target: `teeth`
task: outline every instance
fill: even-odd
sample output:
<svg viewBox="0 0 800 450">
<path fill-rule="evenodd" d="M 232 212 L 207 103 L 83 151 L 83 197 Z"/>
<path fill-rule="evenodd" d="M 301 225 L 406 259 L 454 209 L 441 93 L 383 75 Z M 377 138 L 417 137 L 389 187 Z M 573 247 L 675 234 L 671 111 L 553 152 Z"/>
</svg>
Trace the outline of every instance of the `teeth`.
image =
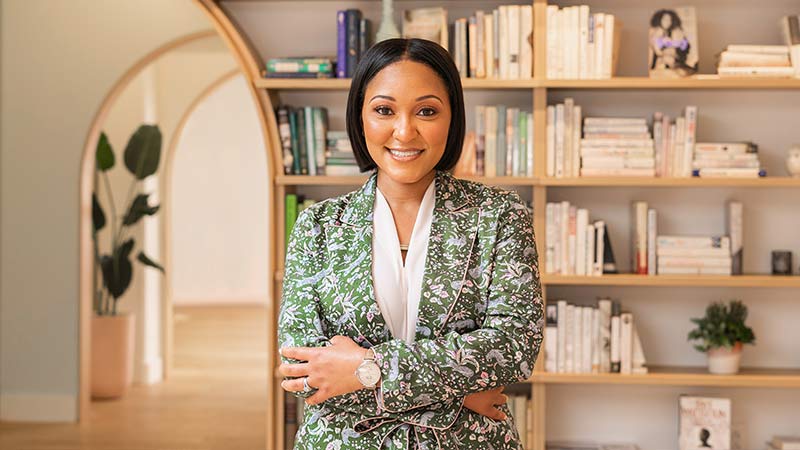
<svg viewBox="0 0 800 450">
<path fill-rule="evenodd" d="M 408 157 L 413 156 L 422 152 L 422 150 L 410 151 L 399 151 L 391 149 L 388 150 L 394 155 L 400 157 Z"/>
</svg>

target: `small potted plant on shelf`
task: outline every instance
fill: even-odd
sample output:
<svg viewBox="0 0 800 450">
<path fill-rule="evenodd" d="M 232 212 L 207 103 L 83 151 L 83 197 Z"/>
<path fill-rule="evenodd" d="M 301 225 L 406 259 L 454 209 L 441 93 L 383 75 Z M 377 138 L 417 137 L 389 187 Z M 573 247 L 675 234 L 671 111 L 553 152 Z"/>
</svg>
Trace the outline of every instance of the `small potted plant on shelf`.
<svg viewBox="0 0 800 450">
<path fill-rule="evenodd" d="M 151 216 L 157 213 L 159 205 L 151 206 L 147 203 L 150 194 L 141 193 L 137 187 L 140 181 L 156 173 L 159 164 L 162 138 L 159 128 L 154 125 L 142 125 L 131 137 L 125 149 L 124 162 L 127 169 L 134 177 L 129 187 L 124 210 L 117 210 L 107 172 L 115 166 L 114 152 L 104 132 L 100 135 L 96 150 L 96 179 L 95 188 L 104 187 L 111 214 L 108 220 L 96 193 L 93 193 L 92 206 L 93 237 L 96 269 L 102 279 L 102 286 L 96 279 L 91 330 L 91 392 L 93 398 L 113 398 L 123 396 L 132 382 L 135 329 L 133 314 L 119 314 L 117 307 L 118 301 L 127 290 L 132 280 L 133 268 L 130 257 L 135 242 L 129 231 L 145 216 Z M 107 224 L 111 227 L 109 253 L 100 253 L 98 234 Z M 140 251 L 137 256 L 138 262 L 164 272 L 163 268 Z"/>
<path fill-rule="evenodd" d="M 697 327 L 688 333 L 689 341 L 700 340 L 699 344 L 694 345 L 695 349 L 708 354 L 708 367 L 710 372 L 716 374 L 738 374 L 742 348 L 744 344 L 754 344 L 755 336 L 752 329 L 745 324 L 748 312 L 746 306 L 739 300 L 732 300 L 728 307 L 722 302 L 714 302 L 707 307 L 704 317 L 690 319 Z"/>
</svg>

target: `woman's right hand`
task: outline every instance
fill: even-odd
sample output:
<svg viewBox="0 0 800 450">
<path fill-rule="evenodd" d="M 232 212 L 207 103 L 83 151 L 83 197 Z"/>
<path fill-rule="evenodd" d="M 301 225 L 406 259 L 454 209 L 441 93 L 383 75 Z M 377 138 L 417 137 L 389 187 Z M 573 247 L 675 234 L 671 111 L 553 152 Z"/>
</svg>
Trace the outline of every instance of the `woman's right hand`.
<svg viewBox="0 0 800 450">
<path fill-rule="evenodd" d="M 504 387 L 503 386 L 490 390 L 467 395 L 464 400 L 464 407 L 489 418 L 500 421 L 506 420 L 506 414 L 500 410 L 495 406 L 503 405 L 508 401 L 508 397 L 503 393 Z"/>
</svg>

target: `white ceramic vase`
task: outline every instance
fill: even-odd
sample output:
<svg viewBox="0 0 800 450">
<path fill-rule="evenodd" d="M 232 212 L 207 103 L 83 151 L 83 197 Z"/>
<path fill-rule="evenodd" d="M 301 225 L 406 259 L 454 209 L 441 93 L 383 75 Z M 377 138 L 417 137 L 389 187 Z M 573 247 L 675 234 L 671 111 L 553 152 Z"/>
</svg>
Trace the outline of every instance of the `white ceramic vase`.
<svg viewBox="0 0 800 450">
<path fill-rule="evenodd" d="M 742 344 L 738 342 L 732 347 L 721 347 L 709 349 L 707 353 L 708 357 L 708 368 L 710 373 L 722 375 L 730 375 L 738 373 L 739 369 L 742 350 Z"/>
<path fill-rule="evenodd" d="M 388 39 L 401 37 L 401 34 L 394 22 L 394 13 L 392 0 L 382 0 L 382 16 L 380 25 L 376 34 L 375 43 Z"/>
<path fill-rule="evenodd" d="M 786 166 L 789 173 L 792 177 L 800 177 L 800 144 L 795 144 L 789 149 L 786 161 Z"/>
</svg>

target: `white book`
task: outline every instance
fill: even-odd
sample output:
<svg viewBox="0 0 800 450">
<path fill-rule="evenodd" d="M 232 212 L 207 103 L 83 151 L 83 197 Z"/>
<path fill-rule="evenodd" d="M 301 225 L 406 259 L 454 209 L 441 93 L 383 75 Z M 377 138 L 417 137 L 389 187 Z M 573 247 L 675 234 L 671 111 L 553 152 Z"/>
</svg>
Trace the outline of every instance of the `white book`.
<svg viewBox="0 0 800 450">
<path fill-rule="evenodd" d="M 684 147 L 683 176 L 688 177 L 692 177 L 692 164 L 694 153 L 694 147 L 696 140 L 697 112 L 697 106 L 687 106 L 685 109 L 685 120 Z"/>
<path fill-rule="evenodd" d="M 546 307 L 546 323 L 544 340 L 545 346 L 545 371 L 551 373 L 557 372 L 558 338 L 558 308 L 557 304 L 548 304 Z"/>
<path fill-rule="evenodd" d="M 588 210 L 582 208 L 577 210 L 576 223 L 576 270 L 575 275 L 582 276 L 587 276 L 586 257 L 586 231 L 589 221 Z"/>
<path fill-rule="evenodd" d="M 478 54 L 478 36 L 477 19 L 474 15 L 468 18 L 467 30 L 468 50 L 468 56 L 469 78 L 478 78 L 477 72 Z"/>
<path fill-rule="evenodd" d="M 570 206 L 568 216 L 568 239 L 567 241 L 568 257 L 567 275 L 575 275 L 576 271 L 577 247 L 577 208 L 574 206 Z"/>
<path fill-rule="evenodd" d="M 645 275 L 648 273 L 647 262 L 648 255 L 647 252 L 647 216 L 648 206 L 646 202 L 637 201 L 632 203 L 631 216 L 631 267 L 632 273 Z"/>
<path fill-rule="evenodd" d="M 595 58 L 593 70 L 594 74 L 593 78 L 598 79 L 603 77 L 604 70 L 603 67 L 603 62 L 606 57 L 605 34 L 605 14 L 601 13 L 593 14 L 595 27 L 595 35 L 594 39 L 595 45 Z"/>
<path fill-rule="evenodd" d="M 578 78 L 583 79 L 589 78 L 588 71 L 589 68 L 588 63 L 589 21 L 590 11 L 588 5 L 580 5 L 578 8 L 579 12 L 578 43 L 578 53 L 579 57 L 578 66 Z"/>
<path fill-rule="evenodd" d="M 519 108 L 513 107 L 515 108 L 508 108 L 506 116 L 506 160 L 505 175 L 513 176 L 515 172 L 513 171 L 515 159 L 518 159 L 519 135 L 519 130 L 518 126 L 519 118 Z"/>
<path fill-rule="evenodd" d="M 717 178 L 721 177 L 726 178 L 756 178 L 764 176 L 764 172 L 758 168 L 703 168 L 701 169 L 697 169 L 697 175 L 702 178 L 706 177 L 709 178 Z"/>
<path fill-rule="evenodd" d="M 685 127 L 686 122 L 685 117 L 678 117 L 676 120 L 676 132 L 674 144 L 673 176 L 678 177 L 686 177 L 683 165 L 685 161 L 684 150 L 686 128 Z"/>
<path fill-rule="evenodd" d="M 648 210 L 647 225 L 647 255 L 648 259 L 647 270 L 647 275 L 653 275 L 657 274 L 656 265 L 657 256 L 656 255 L 657 221 L 657 211 L 652 208 Z"/>
<path fill-rule="evenodd" d="M 492 54 L 493 58 L 492 65 L 492 71 L 494 78 L 501 78 L 500 71 L 500 67 L 501 51 L 500 46 L 501 36 L 500 28 L 501 24 L 500 19 L 500 10 L 495 8 L 492 12 L 492 27 L 493 35 L 492 40 L 493 45 Z"/>
<path fill-rule="evenodd" d="M 477 59 L 476 64 L 476 74 L 477 78 L 486 78 L 486 51 L 485 44 L 486 46 L 485 27 L 485 13 L 481 9 L 475 12 L 476 24 L 475 30 L 476 28 L 477 35 L 475 40 L 476 44 L 476 55 Z"/>
<path fill-rule="evenodd" d="M 555 213 L 556 203 L 549 202 L 546 206 L 546 227 L 545 231 L 546 235 L 545 244 L 546 249 L 545 264 L 545 274 L 556 274 L 555 267 L 555 236 L 556 230 Z"/>
<path fill-rule="evenodd" d="M 581 168 L 581 176 L 593 177 L 612 177 L 617 176 L 622 177 L 626 176 L 633 177 L 655 177 L 655 168 L 626 168 L 617 169 L 611 168 L 592 169 L 594 168 Z"/>
<path fill-rule="evenodd" d="M 727 398 L 695 397 L 681 396 L 679 400 L 679 450 L 731 449 L 731 400 Z M 706 446 L 703 442 L 700 438 L 701 434 L 705 435 Z"/>
<path fill-rule="evenodd" d="M 633 326 L 632 349 L 632 374 L 644 374 L 648 373 L 646 362 L 646 360 L 640 338 L 636 326 Z"/>
<path fill-rule="evenodd" d="M 655 112 L 653 116 L 653 131 L 654 151 L 656 162 L 656 176 L 661 177 L 666 176 L 663 172 L 663 160 L 664 156 L 663 147 L 663 129 L 662 118 L 663 116 L 661 112 Z"/>
<path fill-rule="evenodd" d="M 527 444 L 527 398 L 523 395 L 513 396 L 514 416 L 520 438 L 521 443 L 524 449 Z"/>
<path fill-rule="evenodd" d="M 634 126 L 647 126 L 647 119 L 642 117 L 587 117 L 584 121 L 585 125 L 596 125 L 607 126 L 611 125 Z"/>
<path fill-rule="evenodd" d="M 484 24 L 483 28 L 484 44 L 483 46 L 484 50 L 484 60 L 485 74 L 486 78 L 496 78 L 497 75 L 494 69 L 494 18 L 493 14 L 484 14 Z"/>
<path fill-rule="evenodd" d="M 526 123 L 527 129 L 527 134 L 526 132 L 527 139 L 526 143 L 527 147 L 526 168 L 525 169 L 527 176 L 532 177 L 534 174 L 535 159 L 534 148 L 535 144 L 534 135 L 534 124 L 533 113 L 527 113 L 527 119 Z"/>
<path fill-rule="evenodd" d="M 612 302 L 612 310 L 610 330 L 611 337 L 610 354 L 610 373 L 620 373 L 620 358 L 621 354 L 620 350 L 621 338 L 621 324 L 619 307 L 619 303 L 616 302 Z"/>
<path fill-rule="evenodd" d="M 625 374 L 632 374 L 632 358 L 633 336 L 633 315 L 630 313 L 622 313 L 620 316 L 620 373 Z"/>
<path fill-rule="evenodd" d="M 594 224 L 587 224 L 586 231 L 586 264 L 585 262 L 586 274 L 588 276 L 594 276 L 594 264 L 596 257 L 595 253 L 596 249 L 595 239 L 596 233 L 595 229 Z"/>
<path fill-rule="evenodd" d="M 683 266 L 681 267 L 659 267 L 658 272 L 659 275 L 731 275 L 731 267 L 691 267 Z"/>
<path fill-rule="evenodd" d="M 661 235 L 657 237 L 657 244 L 658 248 L 682 248 L 686 249 L 711 248 L 718 248 L 731 249 L 729 236 L 683 236 Z"/>
<path fill-rule="evenodd" d="M 557 334 L 557 373 L 566 373 L 566 354 L 567 316 L 567 302 L 564 300 L 559 300 L 556 302 L 557 306 L 558 319 Z"/>
<path fill-rule="evenodd" d="M 504 5 L 498 6 L 499 24 L 498 30 L 499 42 L 499 51 L 498 55 L 499 61 L 499 79 L 509 79 L 509 62 L 510 58 L 509 47 L 509 41 L 508 37 L 509 33 L 508 16 L 508 6 Z"/>
<path fill-rule="evenodd" d="M 667 256 L 688 257 L 703 257 L 722 258 L 731 256 L 732 252 L 732 249 L 722 248 L 696 248 L 666 247 L 659 247 L 657 250 L 657 257 Z"/>
<path fill-rule="evenodd" d="M 579 306 L 575 306 L 573 310 L 574 314 L 573 319 L 573 373 L 582 373 L 583 369 L 582 363 L 583 361 L 583 307 Z"/>
<path fill-rule="evenodd" d="M 521 17 L 519 5 L 507 5 L 507 9 L 508 17 L 507 21 L 508 31 L 507 35 L 508 43 L 508 71 L 507 75 L 509 79 L 520 79 L 520 44 L 521 40 L 520 33 L 520 19 Z"/>
<path fill-rule="evenodd" d="M 604 249 L 605 227 L 605 221 L 596 221 L 594 225 L 596 232 L 595 245 L 596 249 L 593 276 L 600 276 L 603 274 L 604 258 Z"/>
<path fill-rule="evenodd" d="M 548 4 L 546 8 L 546 75 L 548 79 L 557 79 L 557 54 L 560 50 L 558 41 L 557 24 L 557 18 L 559 13 L 559 9 L 557 5 Z"/>
<path fill-rule="evenodd" d="M 490 177 L 498 175 L 496 163 L 497 163 L 497 123 L 498 119 L 496 106 L 487 106 L 485 112 L 485 130 L 486 134 L 485 141 L 484 168 L 485 175 Z"/>
<path fill-rule="evenodd" d="M 569 236 L 569 216 L 570 204 L 566 201 L 562 201 L 561 206 L 561 240 L 560 244 L 561 258 L 561 275 L 569 275 L 569 248 L 568 244 Z"/>
<path fill-rule="evenodd" d="M 731 77 L 752 77 L 775 78 L 790 78 L 795 76 L 794 69 L 790 67 L 760 66 L 750 66 L 746 67 L 718 67 L 717 71 L 720 78 Z"/>
<path fill-rule="evenodd" d="M 532 34 L 533 30 L 533 12 L 532 5 L 520 5 L 520 25 L 519 62 L 519 78 L 524 79 L 532 79 L 532 74 L 533 52 L 532 46 L 533 38 Z"/>
<path fill-rule="evenodd" d="M 595 37 L 595 14 L 590 14 L 588 18 L 587 43 L 587 50 L 586 73 L 588 79 L 595 79 L 594 72 L 596 53 L 596 46 L 594 41 Z"/>
<path fill-rule="evenodd" d="M 553 274 L 562 274 L 562 259 L 561 236 L 562 223 L 561 221 L 562 217 L 561 210 L 561 203 L 556 202 L 553 207 L 554 219 L 554 224 L 555 224 L 553 232 L 554 248 L 554 253 Z"/>
<path fill-rule="evenodd" d="M 573 132 L 574 122 L 574 100 L 571 98 L 565 98 L 564 103 L 564 177 L 573 177 L 578 175 L 573 172 L 573 164 L 572 160 L 574 155 L 573 148 L 574 130 Z"/>
<path fill-rule="evenodd" d="M 676 150 L 675 145 L 677 133 L 677 126 L 675 123 L 671 123 L 669 127 L 669 131 L 667 137 L 666 156 L 667 176 L 672 177 L 676 177 L 676 171 L 674 162 Z"/>
<path fill-rule="evenodd" d="M 741 275 L 743 272 L 743 202 L 729 201 L 727 207 L 727 232 L 731 242 L 730 254 L 732 258 L 732 275 Z"/>
<path fill-rule="evenodd" d="M 730 256 L 721 258 L 707 257 L 687 257 L 663 256 L 658 258 L 658 265 L 665 268 L 670 267 L 724 267 L 730 269 L 732 266 L 732 260 Z"/>
<path fill-rule="evenodd" d="M 592 373 L 592 356 L 594 322 L 593 317 L 593 308 L 585 305 L 582 309 L 582 341 L 582 352 L 581 373 Z"/>
<path fill-rule="evenodd" d="M 601 349 L 600 314 L 598 308 L 591 308 L 592 314 L 592 345 L 591 368 L 591 373 L 600 373 L 600 359 Z"/>
<path fill-rule="evenodd" d="M 605 26 L 604 30 L 605 34 L 604 46 L 605 46 L 603 58 L 603 66 L 602 78 L 609 79 L 613 76 L 612 69 L 614 39 L 615 17 L 610 14 L 605 14 Z"/>
<path fill-rule="evenodd" d="M 547 143 L 546 164 L 546 177 L 555 177 L 555 107 L 551 105 L 547 107 L 546 114 L 546 135 Z"/>
<path fill-rule="evenodd" d="M 600 373 L 609 373 L 611 357 L 610 353 L 611 349 L 611 299 L 600 299 L 598 300 L 600 343 L 599 347 L 600 361 Z"/>
<path fill-rule="evenodd" d="M 565 349 L 565 373 L 575 373 L 574 358 L 575 328 L 575 306 L 567 303 L 566 310 L 566 326 Z"/>
<path fill-rule="evenodd" d="M 565 177 L 565 166 L 564 162 L 565 144 L 565 104 L 557 104 L 555 107 L 555 130 L 555 175 L 557 178 L 561 178 Z"/>
<path fill-rule="evenodd" d="M 581 138 L 582 108 L 578 105 L 573 106 L 573 118 L 572 122 L 573 128 L 573 136 L 571 141 L 572 149 L 572 166 L 571 173 L 573 177 L 579 176 L 581 167 L 580 148 Z"/>
<path fill-rule="evenodd" d="M 565 52 L 566 38 L 565 34 L 566 20 L 566 11 L 563 9 L 559 9 L 555 15 L 556 31 L 555 29 L 556 39 L 555 64 L 554 73 L 556 79 L 564 79 L 566 74 L 565 69 Z"/>
<path fill-rule="evenodd" d="M 726 48 L 727 52 L 738 53 L 748 53 L 765 54 L 784 55 L 788 55 L 789 51 L 789 47 L 785 45 L 758 45 L 736 44 L 729 44 Z"/>
</svg>

